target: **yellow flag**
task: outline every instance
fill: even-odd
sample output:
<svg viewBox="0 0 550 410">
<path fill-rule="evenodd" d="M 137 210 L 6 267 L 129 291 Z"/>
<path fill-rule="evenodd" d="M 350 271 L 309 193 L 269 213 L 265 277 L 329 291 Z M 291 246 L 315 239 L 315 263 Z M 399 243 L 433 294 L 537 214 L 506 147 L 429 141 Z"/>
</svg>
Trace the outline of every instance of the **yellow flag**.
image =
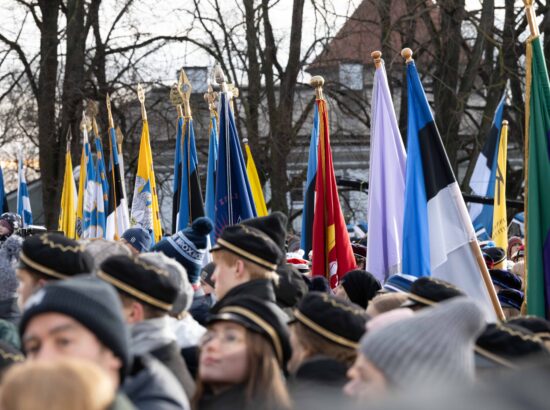
<svg viewBox="0 0 550 410">
<path fill-rule="evenodd" d="M 77 199 L 76 186 L 73 174 L 72 161 L 69 150 L 66 151 L 66 159 L 63 188 L 61 199 L 61 209 L 59 217 L 59 230 L 64 232 L 65 235 L 69 238 L 74 239 L 76 236 Z"/>
<path fill-rule="evenodd" d="M 508 121 L 504 120 L 502 123 L 500 139 L 498 150 L 497 168 L 496 173 L 494 195 L 493 228 L 493 239 L 497 247 L 507 250 L 508 244 L 507 219 L 506 200 L 506 171 L 507 149 Z M 505 267 L 505 261 L 494 267 L 497 269 L 501 269 Z"/>
<path fill-rule="evenodd" d="M 260 181 L 258 175 L 254 160 L 253 159 L 249 145 L 245 143 L 245 148 L 247 156 L 247 161 L 246 168 L 249 181 L 258 217 L 266 216 L 268 214 L 266 205 Z"/>
<path fill-rule="evenodd" d="M 146 119 L 143 123 L 140 145 L 137 171 L 132 206 L 130 222 L 132 226 L 138 225 L 153 232 L 153 242 L 156 243 L 162 238 L 162 230 L 160 218 L 155 176 L 153 166 L 153 161 L 149 133 L 148 123 Z"/>
</svg>

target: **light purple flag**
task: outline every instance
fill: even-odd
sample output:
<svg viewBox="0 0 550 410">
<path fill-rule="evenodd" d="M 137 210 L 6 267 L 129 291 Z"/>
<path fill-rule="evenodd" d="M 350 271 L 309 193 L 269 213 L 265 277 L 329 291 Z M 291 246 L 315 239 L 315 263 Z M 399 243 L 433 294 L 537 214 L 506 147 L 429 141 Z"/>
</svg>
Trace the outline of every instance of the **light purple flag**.
<svg viewBox="0 0 550 410">
<path fill-rule="evenodd" d="M 368 202 L 368 244 L 366 269 L 383 283 L 392 274 L 401 272 L 402 244 L 402 236 L 404 209 L 406 154 L 398 126 L 383 62 L 381 67 L 376 69 L 374 80 L 374 86 L 372 100 L 370 162 Z"/>
</svg>

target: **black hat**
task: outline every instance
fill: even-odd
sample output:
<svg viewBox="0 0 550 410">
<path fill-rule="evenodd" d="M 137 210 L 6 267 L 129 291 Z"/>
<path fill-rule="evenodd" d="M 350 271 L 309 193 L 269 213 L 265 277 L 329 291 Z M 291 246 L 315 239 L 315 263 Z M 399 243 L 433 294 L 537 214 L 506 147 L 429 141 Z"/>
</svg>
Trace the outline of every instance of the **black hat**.
<svg viewBox="0 0 550 410">
<path fill-rule="evenodd" d="M 287 318 L 283 311 L 275 304 L 252 296 L 228 297 L 216 304 L 207 320 L 207 324 L 219 321 L 229 321 L 238 323 L 250 330 L 266 337 L 273 347 L 276 356 L 283 369 L 291 356 L 291 350 L 288 327 L 286 323 Z"/>
<path fill-rule="evenodd" d="M 132 257 L 124 255 L 116 255 L 108 258 L 101 264 L 100 269 L 97 273 L 98 277 L 111 284 L 121 291 L 142 302 L 161 310 L 168 312 L 172 309 L 172 306 L 178 295 L 178 289 L 177 285 L 170 276 L 170 273 L 138 257 Z"/>
<path fill-rule="evenodd" d="M 277 211 L 263 217 L 251 218 L 240 223 L 253 227 L 263 232 L 276 243 L 283 252 L 285 251 L 286 241 L 286 234 L 287 236 L 286 228 L 288 220 L 287 216 L 283 212 Z"/>
<path fill-rule="evenodd" d="M 364 270 L 353 270 L 345 274 L 341 283 L 347 295 L 352 302 L 366 309 L 370 300 L 374 297 L 381 288 L 380 282 L 370 273 Z"/>
<path fill-rule="evenodd" d="M 202 268 L 200 278 L 201 276 L 201 281 L 203 281 L 207 284 L 212 287 L 215 287 L 215 284 L 212 278 L 216 265 L 212 262 L 210 262 Z"/>
<path fill-rule="evenodd" d="M 23 336 L 27 326 L 32 319 L 40 314 L 53 312 L 63 314 L 72 318 L 91 331 L 104 346 L 113 352 L 122 362 L 121 375 L 122 380 L 130 364 L 129 345 L 129 336 L 122 312 L 122 306 L 120 300 L 113 287 L 94 277 L 81 275 L 77 277 L 59 281 L 50 282 L 31 296 L 26 303 L 19 327 L 20 335 Z"/>
<path fill-rule="evenodd" d="M 508 289 L 508 288 L 512 289 L 521 290 L 522 286 L 522 281 L 520 277 L 509 271 L 500 269 L 490 269 L 489 271 L 493 284 L 502 288 Z"/>
<path fill-rule="evenodd" d="M 401 307 L 405 307 L 417 305 L 428 306 L 433 305 L 439 302 L 459 296 L 465 296 L 465 294 L 457 287 L 445 281 L 431 277 L 421 277 L 412 283 L 408 296 L 408 300 Z"/>
<path fill-rule="evenodd" d="M 223 249 L 237 255 L 242 258 L 254 263 L 270 271 L 275 271 L 278 265 L 282 260 L 284 255 L 280 247 L 261 230 L 241 224 L 226 227 L 221 234 L 211 252 L 215 252 Z"/>
<path fill-rule="evenodd" d="M 359 345 L 359 341 L 361 337 L 365 332 L 365 325 L 367 318 L 366 312 L 360 307 L 350 302 L 322 292 L 309 292 L 302 300 L 294 311 L 294 316 L 295 320 L 317 334 L 332 342 L 341 346 L 353 349 L 357 349 Z"/>
<path fill-rule="evenodd" d="M 506 251 L 503 249 L 499 247 L 487 247 L 483 249 L 483 251 L 486 255 L 488 255 L 494 265 L 496 265 L 502 262 L 506 259 Z"/>
<path fill-rule="evenodd" d="M 91 273 L 93 269 L 93 261 L 90 255 L 84 250 L 84 246 L 60 234 L 46 233 L 28 237 L 23 243 L 20 255 L 20 267 L 25 269 L 43 274 L 54 279 L 65 279 L 78 274 Z"/>
<path fill-rule="evenodd" d="M 507 323 L 525 328 L 532 332 L 543 340 L 550 340 L 550 321 L 538 317 L 532 316 L 521 316 L 510 319 Z"/>
<path fill-rule="evenodd" d="M 524 293 L 518 290 L 514 289 L 501 289 L 497 294 L 500 303 L 502 307 L 506 307 L 515 309 L 520 310 L 524 300 Z"/>
<path fill-rule="evenodd" d="M 278 283 L 274 285 L 274 288 L 277 304 L 284 308 L 293 308 L 304 296 L 309 291 L 308 286 L 300 272 L 291 265 L 282 262 L 277 268 L 276 272 L 278 276 Z"/>
<path fill-rule="evenodd" d="M 517 325 L 508 323 L 498 323 L 496 324 L 489 324 L 477 340 L 475 349 L 478 354 L 495 362 L 506 367 L 514 367 L 514 362 L 520 361 L 534 355 L 544 355 L 550 358 L 550 353 L 544 346 L 541 339 L 527 329 Z"/>
</svg>

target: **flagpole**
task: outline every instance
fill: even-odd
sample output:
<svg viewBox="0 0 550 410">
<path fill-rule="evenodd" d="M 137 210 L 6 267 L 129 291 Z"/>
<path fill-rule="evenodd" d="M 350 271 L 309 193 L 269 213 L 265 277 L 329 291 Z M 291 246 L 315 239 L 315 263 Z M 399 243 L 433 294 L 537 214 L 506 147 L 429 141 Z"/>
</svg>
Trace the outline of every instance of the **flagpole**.
<svg viewBox="0 0 550 410">
<path fill-rule="evenodd" d="M 531 35 L 531 37 L 538 37 L 540 34 L 538 25 L 536 21 L 536 16 L 535 11 L 533 8 L 533 0 L 524 0 L 525 10 Z"/>
<path fill-rule="evenodd" d="M 229 193 L 228 202 L 228 225 L 234 225 L 232 205 L 233 201 L 230 199 L 232 194 L 231 179 L 231 173 L 230 148 L 230 143 L 229 138 L 226 138 L 226 165 L 227 187 L 227 192 Z M 220 87 L 221 92 L 228 98 L 228 85 L 225 80 L 225 76 L 222 69 L 220 65 L 216 65 L 214 73 L 216 81 Z M 226 112 L 225 116 L 226 120 L 231 113 Z M 227 120 L 225 126 L 228 127 L 228 122 Z M 225 106 L 221 108 L 225 110 Z"/>
<path fill-rule="evenodd" d="M 190 226 L 192 222 L 191 185 L 191 146 L 190 123 L 192 116 L 190 105 L 190 98 L 192 91 L 192 86 L 183 68 L 182 67 L 180 74 L 178 85 L 178 91 L 181 96 L 184 110 L 185 126 L 185 130 L 182 141 L 184 144 L 185 136 L 187 134 L 187 163 L 184 165 L 187 167 L 188 207 L 188 225 Z"/>
<path fill-rule="evenodd" d="M 489 273 L 479 245 L 475 236 L 475 232 L 473 232 L 473 226 L 465 206 L 461 207 L 459 205 L 458 210 L 464 226 L 472 226 L 472 234 L 470 237 L 469 245 L 474 255 L 482 276 L 483 281 L 488 293 L 497 317 L 499 320 L 504 321 L 505 317 Z M 414 63 L 413 52 L 410 48 L 404 48 L 401 52 L 402 57 L 404 58 L 407 65 L 413 63 Z"/>
<path fill-rule="evenodd" d="M 112 141 L 111 135 L 109 135 L 110 161 L 112 165 L 111 176 L 111 189 L 113 190 L 114 212 L 115 239 L 118 240 L 123 233 L 118 233 L 117 209 L 116 205 L 117 203 L 115 181 L 115 165 L 113 152 Z M 112 116 L 110 96 L 107 92 L 106 97 L 106 105 L 108 114 L 109 130 L 114 129 L 114 121 Z M 106 211 L 108 214 L 108 209 Z"/>
</svg>

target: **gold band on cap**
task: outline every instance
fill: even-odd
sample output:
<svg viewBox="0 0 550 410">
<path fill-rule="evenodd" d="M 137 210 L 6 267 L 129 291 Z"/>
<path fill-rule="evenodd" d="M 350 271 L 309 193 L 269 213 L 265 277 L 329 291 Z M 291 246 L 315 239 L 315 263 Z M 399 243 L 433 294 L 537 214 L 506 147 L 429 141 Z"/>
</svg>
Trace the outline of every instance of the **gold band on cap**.
<svg viewBox="0 0 550 410">
<path fill-rule="evenodd" d="M 234 313 L 245 317 L 261 328 L 263 330 L 269 335 L 273 342 L 277 358 L 282 365 L 284 362 L 284 358 L 281 340 L 280 339 L 276 331 L 272 326 L 259 316 L 255 313 L 245 308 L 237 306 L 228 306 L 221 309 L 219 313 Z"/>
<path fill-rule="evenodd" d="M 407 298 L 415 302 L 424 304 L 430 306 L 437 304 L 437 302 L 433 301 L 423 297 L 417 295 L 412 293 L 407 293 Z"/>
<path fill-rule="evenodd" d="M 294 312 L 295 319 L 313 331 L 337 344 L 350 348 L 355 349 L 359 348 L 359 343 L 352 341 L 331 332 L 323 328 L 304 315 L 297 309 Z"/>
<path fill-rule="evenodd" d="M 277 264 L 274 264 L 251 253 L 221 238 L 218 238 L 216 244 L 222 246 L 220 247 L 225 248 L 232 252 L 249 260 L 271 271 L 275 271 L 277 267 Z M 216 247 L 211 250 L 216 251 Z"/>
<path fill-rule="evenodd" d="M 33 261 L 29 258 L 21 251 L 19 257 L 22 262 L 34 270 L 40 273 L 51 276 L 57 279 L 67 279 L 69 276 L 60 273 L 54 270 L 43 265 Z"/>
<path fill-rule="evenodd" d="M 148 295 L 139 290 L 138 290 L 119 280 L 101 270 L 97 271 L 97 276 L 107 282 L 119 289 L 144 302 L 158 308 L 169 312 L 174 305 L 163 302 Z"/>
</svg>

